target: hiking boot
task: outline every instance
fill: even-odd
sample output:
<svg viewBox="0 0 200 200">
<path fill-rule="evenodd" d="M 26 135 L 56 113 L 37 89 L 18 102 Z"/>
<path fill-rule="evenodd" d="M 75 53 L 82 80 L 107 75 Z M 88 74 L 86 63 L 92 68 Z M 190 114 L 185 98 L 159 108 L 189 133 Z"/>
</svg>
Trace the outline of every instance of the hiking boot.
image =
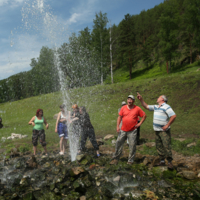
<svg viewBox="0 0 200 200">
<path fill-rule="evenodd" d="M 165 166 L 165 162 L 160 162 L 160 163 L 155 166 Z"/>
<path fill-rule="evenodd" d="M 118 160 L 117 159 L 113 159 L 110 163 L 110 165 L 113 165 L 118 164 Z"/>
<path fill-rule="evenodd" d="M 172 163 L 170 162 L 168 162 L 168 168 L 172 170 L 174 169 L 172 168 L 174 168 Z"/>
</svg>

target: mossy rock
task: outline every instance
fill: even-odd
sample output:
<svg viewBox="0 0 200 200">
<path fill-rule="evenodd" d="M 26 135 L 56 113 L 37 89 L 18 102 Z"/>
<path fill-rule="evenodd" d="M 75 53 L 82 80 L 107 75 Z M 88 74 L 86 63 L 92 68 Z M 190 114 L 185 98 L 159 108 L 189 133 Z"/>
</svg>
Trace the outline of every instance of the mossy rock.
<svg viewBox="0 0 200 200">
<path fill-rule="evenodd" d="M 96 188 L 92 187 L 91 187 L 89 188 L 88 188 L 85 194 L 86 198 L 87 199 L 88 199 L 97 195 L 98 194 L 98 190 Z"/>
<path fill-rule="evenodd" d="M 67 200 L 78 200 L 80 198 L 80 194 L 77 192 L 71 191 L 67 196 L 67 197 L 63 199 Z"/>
</svg>

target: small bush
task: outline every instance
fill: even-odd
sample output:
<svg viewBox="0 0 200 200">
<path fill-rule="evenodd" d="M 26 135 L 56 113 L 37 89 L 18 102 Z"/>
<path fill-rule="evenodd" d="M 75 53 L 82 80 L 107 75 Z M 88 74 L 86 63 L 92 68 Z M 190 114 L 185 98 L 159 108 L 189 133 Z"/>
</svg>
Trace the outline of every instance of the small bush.
<svg viewBox="0 0 200 200">
<path fill-rule="evenodd" d="M 30 147 L 26 144 L 24 145 L 23 145 L 19 147 L 19 151 L 23 153 L 29 151 L 30 149 Z"/>
</svg>

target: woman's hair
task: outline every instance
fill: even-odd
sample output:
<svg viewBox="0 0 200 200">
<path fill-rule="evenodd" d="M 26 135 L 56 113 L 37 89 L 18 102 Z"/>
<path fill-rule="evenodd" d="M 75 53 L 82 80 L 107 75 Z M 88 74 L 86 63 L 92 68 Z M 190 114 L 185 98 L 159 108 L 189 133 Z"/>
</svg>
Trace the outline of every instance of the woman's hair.
<svg viewBox="0 0 200 200">
<path fill-rule="evenodd" d="M 86 109 L 85 106 L 81 106 L 80 108 L 83 113 L 86 113 Z"/>
<path fill-rule="evenodd" d="M 61 109 L 66 107 L 65 104 L 63 104 L 59 106 L 60 108 Z"/>
<path fill-rule="evenodd" d="M 38 109 L 36 112 L 36 116 L 38 117 L 39 116 L 39 112 L 42 111 L 43 113 L 43 110 L 42 109 Z M 42 116 L 43 116 L 43 115 L 42 114 Z"/>
<path fill-rule="evenodd" d="M 77 104 L 73 104 L 75 105 L 72 105 L 73 110 L 74 109 L 78 109 L 78 105 Z"/>
</svg>

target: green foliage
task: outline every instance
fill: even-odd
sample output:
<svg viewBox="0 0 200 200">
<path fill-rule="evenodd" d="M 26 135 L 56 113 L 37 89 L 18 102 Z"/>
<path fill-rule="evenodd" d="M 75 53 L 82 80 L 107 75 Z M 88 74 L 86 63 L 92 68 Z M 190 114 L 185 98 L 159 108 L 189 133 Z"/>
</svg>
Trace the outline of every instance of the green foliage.
<svg viewBox="0 0 200 200">
<path fill-rule="evenodd" d="M 30 145 L 26 144 L 23 145 L 22 144 L 19 148 L 19 150 L 22 154 L 23 153 L 27 151 L 30 151 Z"/>
</svg>

